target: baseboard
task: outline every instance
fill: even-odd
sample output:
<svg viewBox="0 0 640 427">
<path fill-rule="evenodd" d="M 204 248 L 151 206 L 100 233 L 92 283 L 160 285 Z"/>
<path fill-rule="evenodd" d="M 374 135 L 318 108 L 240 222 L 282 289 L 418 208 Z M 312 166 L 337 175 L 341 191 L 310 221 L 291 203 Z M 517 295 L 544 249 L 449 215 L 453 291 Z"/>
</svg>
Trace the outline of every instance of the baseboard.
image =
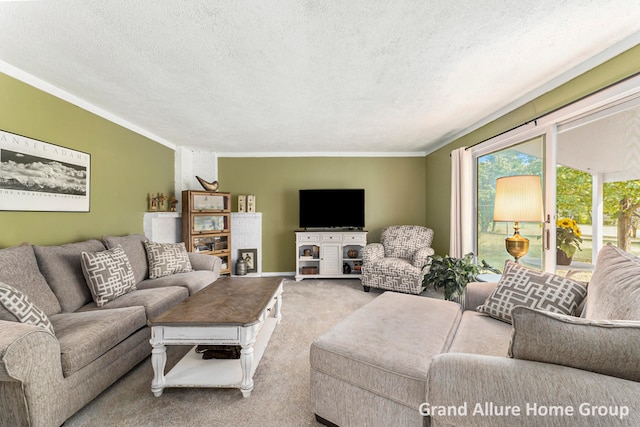
<svg viewBox="0 0 640 427">
<path fill-rule="evenodd" d="M 295 272 L 262 272 L 262 277 L 285 276 L 295 276 Z"/>
</svg>

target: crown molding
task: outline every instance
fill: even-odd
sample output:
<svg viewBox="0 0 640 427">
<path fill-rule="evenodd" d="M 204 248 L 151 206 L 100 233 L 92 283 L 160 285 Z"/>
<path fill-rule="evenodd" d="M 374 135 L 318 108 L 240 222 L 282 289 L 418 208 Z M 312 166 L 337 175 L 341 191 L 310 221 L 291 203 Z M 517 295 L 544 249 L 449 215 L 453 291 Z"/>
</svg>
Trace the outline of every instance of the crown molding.
<svg viewBox="0 0 640 427">
<path fill-rule="evenodd" d="M 42 80 L 18 68 L 0 60 L 0 72 L 8 75 L 18 80 L 42 91 L 79 107 L 98 116 L 123 127 L 169 148 L 175 150 L 176 145 L 130 122 L 70 93 L 56 86 Z"/>
<path fill-rule="evenodd" d="M 218 158 L 240 158 L 244 157 L 248 158 L 265 157 L 426 157 L 426 152 L 216 152 Z"/>
</svg>

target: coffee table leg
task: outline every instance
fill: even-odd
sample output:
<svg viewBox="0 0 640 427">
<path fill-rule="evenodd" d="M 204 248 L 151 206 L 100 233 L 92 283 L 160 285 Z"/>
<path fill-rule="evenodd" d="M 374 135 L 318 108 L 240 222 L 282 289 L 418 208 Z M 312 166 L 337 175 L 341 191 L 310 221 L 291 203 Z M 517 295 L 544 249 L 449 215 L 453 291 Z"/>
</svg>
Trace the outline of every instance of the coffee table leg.
<svg viewBox="0 0 640 427">
<path fill-rule="evenodd" d="M 252 369 L 253 359 L 253 342 L 243 345 L 242 344 L 241 355 L 241 360 L 242 374 L 241 391 L 244 398 L 248 398 L 250 395 L 253 388 L 253 381 L 251 373 Z"/>
<path fill-rule="evenodd" d="M 151 390 L 156 398 L 162 395 L 165 381 L 164 374 L 165 367 L 167 358 L 166 353 L 166 346 L 156 340 L 152 330 L 152 339 L 151 337 L 152 350 L 151 359 L 154 375 L 151 386 Z"/>
<path fill-rule="evenodd" d="M 275 311 L 274 316 L 277 320 L 278 323 L 280 323 L 282 318 L 281 310 L 282 300 L 282 296 L 280 293 L 276 298 Z"/>
</svg>

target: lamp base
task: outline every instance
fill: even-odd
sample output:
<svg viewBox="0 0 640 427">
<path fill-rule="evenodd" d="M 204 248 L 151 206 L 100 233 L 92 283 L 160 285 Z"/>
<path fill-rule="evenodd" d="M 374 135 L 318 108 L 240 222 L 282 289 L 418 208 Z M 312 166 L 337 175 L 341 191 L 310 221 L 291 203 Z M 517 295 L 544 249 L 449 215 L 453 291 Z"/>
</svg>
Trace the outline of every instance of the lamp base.
<svg viewBox="0 0 640 427">
<path fill-rule="evenodd" d="M 518 263 L 520 258 L 527 254 L 529 249 L 529 239 L 521 236 L 517 230 L 513 236 L 505 239 L 505 246 L 507 251 L 510 255 L 514 257 L 516 263 Z"/>
</svg>

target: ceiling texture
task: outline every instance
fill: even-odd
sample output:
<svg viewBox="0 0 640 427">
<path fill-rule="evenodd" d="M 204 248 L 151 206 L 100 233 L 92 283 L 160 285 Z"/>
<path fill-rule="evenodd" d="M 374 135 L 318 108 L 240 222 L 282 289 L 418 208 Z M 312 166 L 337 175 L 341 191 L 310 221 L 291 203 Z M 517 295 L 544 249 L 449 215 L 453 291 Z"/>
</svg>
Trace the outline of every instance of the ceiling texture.
<svg viewBox="0 0 640 427">
<path fill-rule="evenodd" d="M 223 155 L 424 155 L 529 101 L 597 65 L 640 43 L 640 0 L 276 0 L 98 0 L 64 1 L 0 1 L 0 71 L 15 77 L 171 147 L 184 146 L 195 151 L 210 151 Z"/>
</svg>

